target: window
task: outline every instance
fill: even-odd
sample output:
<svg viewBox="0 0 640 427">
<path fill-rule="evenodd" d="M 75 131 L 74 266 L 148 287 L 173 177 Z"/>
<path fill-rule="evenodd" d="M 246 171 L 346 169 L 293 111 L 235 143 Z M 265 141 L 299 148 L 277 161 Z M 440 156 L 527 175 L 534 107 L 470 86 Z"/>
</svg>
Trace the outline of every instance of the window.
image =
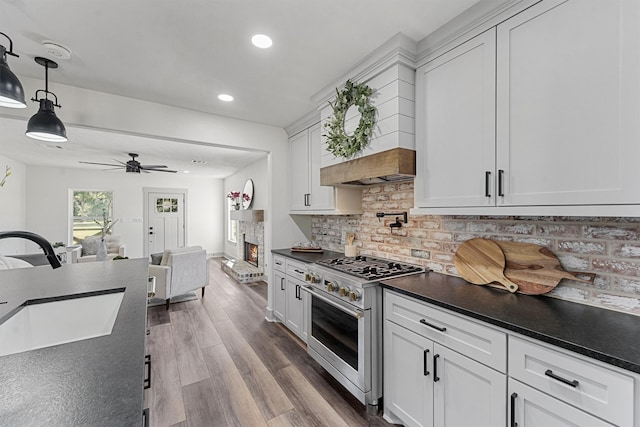
<svg viewBox="0 0 640 427">
<path fill-rule="evenodd" d="M 228 241 L 233 243 L 237 243 L 238 227 L 238 220 L 231 220 L 231 210 L 233 210 L 234 201 L 230 199 L 226 199 L 228 200 L 228 206 L 227 210 L 228 214 L 228 222 L 227 226 L 228 232 Z"/>
<path fill-rule="evenodd" d="M 73 244 L 79 243 L 87 237 L 100 234 L 101 230 L 101 226 L 96 221 L 102 223 L 104 213 L 108 220 L 113 220 L 113 193 L 105 191 L 74 191 L 72 203 L 73 207 L 72 230 Z"/>
</svg>

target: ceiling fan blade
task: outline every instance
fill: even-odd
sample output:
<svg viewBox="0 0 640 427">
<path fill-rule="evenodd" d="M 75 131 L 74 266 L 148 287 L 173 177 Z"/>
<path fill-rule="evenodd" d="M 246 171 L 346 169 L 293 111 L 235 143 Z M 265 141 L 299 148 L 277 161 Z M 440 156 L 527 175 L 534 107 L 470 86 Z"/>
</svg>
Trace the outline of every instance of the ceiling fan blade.
<svg viewBox="0 0 640 427">
<path fill-rule="evenodd" d="M 79 163 L 97 165 L 106 166 L 110 166 L 119 168 L 123 167 L 121 165 L 111 164 L 101 163 L 91 162 L 79 161 Z"/>
<path fill-rule="evenodd" d="M 167 168 L 167 166 L 165 165 L 140 165 L 141 168 L 148 169 L 163 168 Z"/>
<path fill-rule="evenodd" d="M 162 172 L 172 173 L 176 173 L 178 172 L 174 170 L 162 169 L 155 169 L 141 168 L 141 170 L 147 171 Z"/>
</svg>

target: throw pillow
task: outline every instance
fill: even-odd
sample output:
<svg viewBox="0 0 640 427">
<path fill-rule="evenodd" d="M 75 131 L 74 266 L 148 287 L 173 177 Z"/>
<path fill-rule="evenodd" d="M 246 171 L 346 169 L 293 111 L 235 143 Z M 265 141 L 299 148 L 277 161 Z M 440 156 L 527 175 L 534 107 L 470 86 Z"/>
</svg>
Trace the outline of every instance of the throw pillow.
<svg viewBox="0 0 640 427">
<path fill-rule="evenodd" d="M 100 244 L 101 244 L 101 237 L 86 237 L 82 242 L 82 256 L 89 255 L 96 255 Z"/>
<path fill-rule="evenodd" d="M 163 252 L 159 253 L 152 254 L 150 255 L 151 259 L 151 264 L 154 265 L 160 265 L 163 256 Z"/>
<path fill-rule="evenodd" d="M 106 238 L 105 236 L 105 241 L 107 248 L 107 252 L 109 253 L 113 253 L 118 254 L 119 252 L 119 248 L 121 244 L 121 240 L 120 236 L 107 236 Z"/>
</svg>

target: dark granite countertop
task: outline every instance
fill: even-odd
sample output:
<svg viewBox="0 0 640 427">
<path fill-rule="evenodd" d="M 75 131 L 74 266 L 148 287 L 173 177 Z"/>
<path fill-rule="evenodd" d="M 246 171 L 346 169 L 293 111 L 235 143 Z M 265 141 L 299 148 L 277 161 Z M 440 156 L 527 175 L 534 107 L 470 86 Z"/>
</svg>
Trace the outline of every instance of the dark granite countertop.
<svg viewBox="0 0 640 427">
<path fill-rule="evenodd" d="M 105 262 L 97 262 L 65 265 L 54 270 L 47 266 L 0 271 L 0 303 L 0 319 L 29 299 L 54 298 L 66 295 L 117 288 L 126 288 L 111 335 L 0 357 L 0 425 L 5 426 L 140 426 L 142 422 L 143 392 L 148 264 L 146 258 Z"/>
<path fill-rule="evenodd" d="M 271 251 L 273 255 L 274 254 L 285 256 L 302 262 L 309 263 L 313 263 L 320 260 L 327 259 L 335 258 L 344 256 L 344 253 L 340 252 L 325 250 L 321 253 L 294 252 L 288 248 L 286 249 L 274 249 Z"/>
<path fill-rule="evenodd" d="M 531 296 L 520 294 L 515 294 L 485 286 L 476 286 L 456 277 L 431 272 L 422 274 L 386 280 L 382 282 L 383 287 L 491 324 L 592 358 L 640 374 L 640 346 L 638 342 L 640 326 L 640 317 L 545 296 Z"/>
</svg>

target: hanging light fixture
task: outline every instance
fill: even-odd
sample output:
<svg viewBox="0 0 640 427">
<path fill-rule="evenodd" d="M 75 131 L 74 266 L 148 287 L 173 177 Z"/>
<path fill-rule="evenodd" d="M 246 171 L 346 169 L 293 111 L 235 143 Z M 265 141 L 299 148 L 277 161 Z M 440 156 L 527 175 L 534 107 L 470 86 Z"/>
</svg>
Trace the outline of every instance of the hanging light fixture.
<svg viewBox="0 0 640 427">
<path fill-rule="evenodd" d="M 55 114 L 54 107 L 62 108 L 58 103 L 57 96 L 48 90 L 48 68 L 54 69 L 58 67 L 57 63 L 46 58 L 36 56 L 35 61 L 39 64 L 45 67 L 45 90 L 36 90 L 35 98 L 30 99 L 40 104 L 38 113 L 31 117 L 28 123 L 26 134 L 28 137 L 49 142 L 63 142 L 67 141 L 65 125 L 62 122 Z M 38 98 L 38 92 L 44 92 L 44 98 Z M 55 102 L 48 99 L 49 94 L 55 98 Z"/>
<path fill-rule="evenodd" d="M 9 40 L 9 51 L 6 51 L 6 48 L 0 44 L 0 106 L 12 108 L 25 108 L 26 104 L 24 96 L 24 91 L 21 83 L 14 73 L 10 70 L 6 58 L 7 54 L 18 58 L 19 56 L 13 52 L 12 40 L 5 34 L 0 32 L 0 34 Z"/>
</svg>

